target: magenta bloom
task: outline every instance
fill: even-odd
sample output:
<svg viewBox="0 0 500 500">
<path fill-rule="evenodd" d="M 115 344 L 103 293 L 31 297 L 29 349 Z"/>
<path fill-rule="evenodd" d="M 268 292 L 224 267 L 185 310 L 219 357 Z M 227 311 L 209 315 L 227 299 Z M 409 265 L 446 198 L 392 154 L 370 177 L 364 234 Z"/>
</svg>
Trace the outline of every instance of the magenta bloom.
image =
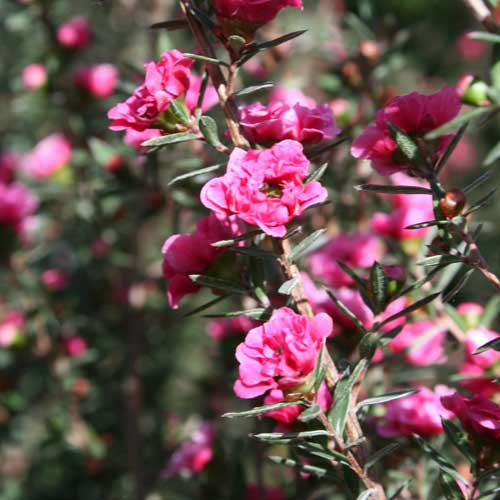
<svg viewBox="0 0 500 500">
<path fill-rule="evenodd" d="M 333 323 L 331 319 L 327 314 L 321 313 L 310 319 L 296 313 L 288 308 L 284 307 L 274 311 L 270 320 L 263 325 L 253 329 L 247 334 L 245 341 L 238 346 L 236 352 L 236 357 L 240 364 L 239 371 L 239 378 L 234 385 L 234 389 L 237 396 L 246 399 L 254 398 L 274 389 L 293 390 L 307 381 L 308 377 L 313 371 L 324 339 L 332 333 Z"/>
<path fill-rule="evenodd" d="M 177 308 L 181 299 L 186 295 L 198 292 L 200 287 L 188 277 L 192 274 L 204 274 L 225 250 L 224 248 L 216 248 L 210 245 L 217 241 L 229 239 L 244 233 L 244 226 L 234 217 L 227 217 L 214 214 L 201 219 L 197 224 L 196 231 L 191 234 L 179 234 L 173 235 L 166 240 L 162 249 L 163 259 L 163 276 L 169 280 L 167 295 L 169 303 L 172 308 Z"/>
<path fill-rule="evenodd" d="M 274 19 L 280 10 L 286 7 L 293 7 L 303 9 L 302 0 L 214 0 L 213 5 L 218 17 L 224 20 L 255 24 L 264 24 Z"/>
<path fill-rule="evenodd" d="M 437 385 L 433 391 L 423 386 L 417 388 L 419 392 L 401 399 L 390 401 L 384 404 L 387 411 L 381 422 L 377 426 L 377 432 L 384 437 L 389 438 L 401 436 L 409 436 L 414 433 L 424 436 L 430 436 L 440 434 L 443 432 L 441 417 L 447 418 L 451 418 L 451 413 L 445 409 L 441 403 L 440 398 L 454 392 L 449 387 L 442 385 Z"/>
<path fill-rule="evenodd" d="M 462 425 L 467 432 L 476 436 L 490 440 L 500 440 L 500 405 L 497 404 L 479 395 L 476 396 L 471 399 L 466 398 L 457 393 L 452 394 L 441 398 L 443 406 L 453 413 L 460 421 Z"/>
<path fill-rule="evenodd" d="M 82 49 L 88 46 L 91 40 L 92 36 L 88 20 L 82 16 L 78 16 L 71 19 L 59 27 L 57 31 L 57 38 L 60 44 L 69 49 Z"/>
<path fill-rule="evenodd" d="M 204 422 L 197 431 L 192 434 L 191 440 L 185 443 L 178 448 L 171 457 L 164 473 L 165 478 L 169 478 L 179 473 L 200 473 L 212 459 L 213 455 L 213 449 L 215 438 L 215 429 L 211 423 Z"/>
<path fill-rule="evenodd" d="M 500 385 L 492 380 L 498 377 L 497 365 L 500 366 L 500 352 L 490 349 L 478 355 L 473 354 L 477 349 L 488 342 L 500 337 L 498 333 L 482 327 L 478 327 L 468 331 L 464 342 L 465 352 L 465 358 L 460 368 L 459 373 L 473 378 L 461 381 L 460 385 L 474 394 L 479 394 L 488 398 L 500 390 Z"/>
<path fill-rule="evenodd" d="M 54 269 L 48 269 L 42 273 L 41 280 L 44 286 L 49 290 L 53 292 L 60 292 L 66 289 L 68 285 L 68 278 L 65 272 L 60 269 Z"/>
<path fill-rule="evenodd" d="M 393 207 L 391 213 L 376 212 L 373 216 L 371 222 L 372 229 L 381 235 L 393 238 L 399 241 L 414 238 L 420 238 L 425 237 L 432 228 L 406 229 L 406 227 L 416 224 L 433 220 L 435 220 L 431 195 L 422 195 L 398 194 L 387 196 L 388 200 L 392 203 Z M 394 185 L 427 186 L 415 179 L 403 174 L 396 174 L 392 177 Z"/>
<path fill-rule="evenodd" d="M 64 339 L 63 344 L 64 349 L 67 355 L 73 358 L 77 358 L 83 356 L 87 350 L 87 342 L 83 337 L 79 336 L 74 336 Z"/>
<path fill-rule="evenodd" d="M 13 229 L 19 234 L 23 234 L 25 223 L 30 215 L 34 213 L 38 207 L 38 198 L 29 191 L 23 184 L 17 183 L 5 184 L 0 182 L 0 225 L 4 225 Z"/>
<path fill-rule="evenodd" d="M 271 418 L 286 426 L 292 426 L 305 408 L 299 404 L 290 406 L 275 410 L 270 411 L 264 414 L 264 416 Z M 323 411 L 327 411 L 331 406 L 333 399 L 327 387 L 326 383 L 322 383 L 318 392 L 317 399 L 319 406 Z M 282 390 L 278 389 L 273 389 L 264 399 L 264 404 L 267 405 L 278 403 L 285 401 L 285 396 Z"/>
<path fill-rule="evenodd" d="M 13 152 L 8 151 L 0 153 L 0 183 L 4 183 L 6 184 L 11 183 L 14 179 L 14 175 L 15 171 L 18 167 L 20 162 L 20 156 Z"/>
<path fill-rule="evenodd" d="M 469 37 L 471 32 L 467 31 L 462 34 L 456 41 L 456 49 L 460 56 L 468 60 L 475 60 L 480 58 L 486 53 L 487 47 L 485 43 L 481 41 L 475 40 Z"/>
<path fill-rule="evenodd" d="M 0 319 L 0 347 L 10 347 L 16 340 L 21 333 L 25 325 L 25 318 L 23 314 L 17 311 L 9 311 L 3 315 Z"/>
<path fill-rule="evenodd" d="M 388 344 L 389 349 L 394 353 L 404 353 L 404 359 L 411 364 L 418 366 L 427 366 L 433 364 L 443 363 L 446 359 L 444 352 L 443 345 L 447 333 L 431 321 L 419 321 L 408 325 L 393 339 Z"/>
<path fill-rule="evenodd" d="M 137 88 L 132 96 L 128 98 L 125 102 L 119 103 L 108 112 L 108 117 L 111 121 L 110 129 L 117 131 L 131 129 L 141 132 L 147 129 L 159 127 L 157 121 L 161 113 L 166 110 L 172 101 L 182 96 L 188 91 L 190 84 L 190 76 L 193 60 L 186 57 L 178 50 L 171 50 L 163 53 L 160 61 L 147 63 L 145 67 L 146 73 L 144 84 Z"/>
<path fill-rule="evenodd" d="M 340 261 L 352 268 L 366 268 L 371 267 L 374 263 L 382 258 L 384 254 L 384 246 L 378 237 L 371 233 L 365 232 L 361 233 L 341 234 L 331 240 L 319 250 L 310 256 L 308 263 L 313 274 L 324 282 L 328 286 L 334 288 L 347 285 L 352 286 L 354 283 L 351 277 L 342 270 L 336 261 Z"/>
<path fill-rule="evenodd" d="M 316 144 L 324 140 L 331 139 L 342 131 L 336 127 L 332 109 L 327 105 L 315 105 L 308 107 L 298 103 L 292 104 L 282 101 L 271 101 L 269 105 L 265 106 L 260 103 L 256 103 L 240 107 L 240 121 L 246 138 L 258 144 L 264 145 L 287 139 L 294 140 L 306 144 Z"/>
<path fill-rule="evenodd" d="M 65 136 L 60 133 L 54 133 L 40 141 L 31 152 L 23 161 L 23 168 L 26 173 L 37 180 L 42 180 L 46 179 L 69 163 L 71 159 L 72 153 L 71 145 Z"/>
<path fill-rule="evenodd" d="M 74 78 L 76 85 L 96 98 L 106 98 L 113 94 L 118 80 L 118 70 L 113 64 L 97 64 L 91 66 L 83 67 L 76 71 Z"/>
<path fill-rule="evenodd" d="M 147 141 L 154 138 L 162 136 L 161 130 L 157 129 L 146 129 L 140 132 L 130 128 L 127 129 L 123 138 L 123 142 L 128 145 L 137 150 L 137 152 L 142 153 L 148 149 L 141 145 Z"/>
<path fill-rule="evenodd" d="M 310 163 L 303 153 L 302 145 L 298 142 L 285 140 L 266 150 L 251 150 L 247 151 L 237 148 L 231 154 L 225 175 L 211 180 L 203 187 L 200 197 L 203 205 L 218 214 L 236 215 L 246 222 L 259 227 L 268 235 L 282 237 L 286 232 L 286 224 L 298 216 L 308 207 L 326 200 L 327 190 L 318 182 L 304 183 Z"/>
<path fill-rule="evenodd" d="M 409 167 L 398 153 L 398 149 L 388 127 L 389 122 L 393 123 L 410 136 L 416 138 L 422 137 L 428 132 L 451 120 L 458 115 L 461 106 L 460 101 L 455 89 L 450 87 L 445 87 L 441 91 L 428 96 L 414 92 L 410 94 L 394 98 L 382 109 L 377 112 L 375 124 L 368 127 L 352 144 L 351 153 L 355 158 L 371 160 L 373 168 L 381 175 L 390 175 L 396 172 L 404 171 Z M 442 136 L 432 153 L 433 160 L 437 159 L 445 150 L 452 139 L 452 135 Z"/>
<path fill-rule="evenodd" d="M 46 67 L 42 64 L 33 63 L 25 67 L 22 74 L 22 79 L 24 87 L 29 90 L 36 90 L 44 86 L 47 81 L 48 77 Z"/>
</svg>

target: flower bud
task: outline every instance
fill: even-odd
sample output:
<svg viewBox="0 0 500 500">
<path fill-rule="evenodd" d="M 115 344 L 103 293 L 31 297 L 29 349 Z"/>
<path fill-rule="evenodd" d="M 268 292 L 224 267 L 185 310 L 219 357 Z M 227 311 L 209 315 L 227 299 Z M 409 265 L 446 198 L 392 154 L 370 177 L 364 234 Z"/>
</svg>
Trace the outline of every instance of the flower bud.
<svg viewBox="0 0 500 500">
<path fill-rule="evenodd" d="M 483 81 L 469 74 L 462 77 L 458 82 L 456 88 L 458 95 L 463 103 L 473 106 L 485 106 L 491 103 L 488 98 L 488 85 Z"/>
<path fill-rule="evenodd" d="M 447 192 L 443 198 L 439 202 L 439 206 L 441 210 L 445 217 L 450 219 L 460 214 L 463 210 L 465 206 L 466 202 L 466 198 L 464 193 L 459 189 L 455 188 Z"/>
</svg>

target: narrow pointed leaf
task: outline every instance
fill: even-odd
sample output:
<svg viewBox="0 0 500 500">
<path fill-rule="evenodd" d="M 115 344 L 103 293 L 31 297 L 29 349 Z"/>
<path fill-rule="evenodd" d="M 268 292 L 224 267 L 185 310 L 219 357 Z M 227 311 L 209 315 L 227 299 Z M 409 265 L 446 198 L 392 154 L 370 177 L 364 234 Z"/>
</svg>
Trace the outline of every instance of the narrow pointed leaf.
<svg viewBox="0 0 500 500">
<path fill-rule="evenodd" d="M 460 128 L 456 134 L 445 152 L 440 159 L 435 169 L 436 175 L 439 175 L 454 151 L 456 147 L 460 141 L 466 130 L 469 122 L 465 122 Z"/>
<path fill-rule="evenodd" d="M 465 500 L 464 496 L 462 492 L 455 479 L 445 472 L 441 472 L 439 476 L 439 480 L 441 488 L 443 494 L 447 500 Z"/>
<path fill-rule="evenodd" d="M 492 148 L 486 157 L 484 161 L 484 166 L 489 166 L 493 164 L 494 162 L 500 158 L 500 142 L 499 142 Z"/>
<path fill-rule="evenodd" d="M 330 289 L 326 288 L 325 289 L 330 298 L 341 311 L 356 325 L 360 332 L 366 334 L 367 330 L 361 322 L 356 316 L 344 303 L 340 301 Z"/>
<path fill-rule="evenodd" d="M 387 278 L 381 265 L 377 262 L 375 262 L 372 267 L 370 271 L 370 296 L 375 306 L 374 312 L 377 314 L 383 311 L 385 308 L 387 297 L 387 291 L 388 283 Z"/>
<path fill-rule="evenodd" d="M 199 139 L 198 135 L 188 132 L 181 132 L 183 133 L 178 133 L 166 135 L 160 137 L 154 138 L 142 143 L 142 146 L 147 147 L 159 147 L 181 143 Z"/>
<path fill-rule="evenodd" d="M 456 447 L 467 459 L 471 464 L 475 464 L 475 456 L 474 451 L 470 443 L 469 444 L 468 438 L 464 431 L 457 425 L 453 421 L 442 418 L 442 422 L 443 428 L 447 436 Z"/>
<path fill-rule="evenodd" d="M 172 20 L 169 20 L 152 24 L 149 28 L 152 29 L 165 29 L 169 31 L 172 31 L 181 29 L 188 28 L 188 22 L 184 19 L 176 19 Z"/>
<path fill-rule="evenodd" d="M 429 140 L 433 140 L 445 135 L 451 134 L 459 127 L 472 119 L 491 111 L 491 108 L 487 107 L 483 107 L 481 108 L 477 108 L 463 114 L 443 125 L 426 134 L 425 139 Z"/>
<path fill-rule="evenodd" d="M 198 176 L 207 174 L 218 170 L 225 166 L 225 164 L 219 164 L 207 167 L 206 167 L 192 171 L 186 173 L 175 177 L 169 181 L 167 185 L 171 186 L 181 181 L 193 178 Z"/>
<path fill-rule="evenodd" d="M 488 32 L 484 32 L 476 31 L 468 34 L 468 38 L 475 40 L 491 43 L 500 43 L 500 35 L 493 34 Z"/>
<path fill-rule="evenodd" d="M 325 162 L 308 176 L 305 181 L 306 184 L 315 181 L 319 181 L 322 177 L 326 171 L 328 167 L 328 162 Z"/>
<path fill-rule="evenodd" d="M 290 261 L 294 262 L 298 260 L 305 255 L 319 246 L 318 243 L 322 243 L 322 239 L 327 229 L 321 229 L 314 232 L 303 240 L 297 245 L 295 246 L 290 255 Z"/>
<path fill-rule="evenodd" d="M 392 136 L 396 143 L 399 149 L 410 163 L 414 165 L 421 165 L 424 161 L 421 155 L 418 147 L 412 139 L 403 131 L 397 126 L 389 121 L 388 126 Z"/>
<path fill-rule="evenodd" d="M 248 290 L 237 283 L 223 279 L 209 276 L 201 275 L 189 275 L 190 279 L 201 286 L 204 286 L 212 289 L 225 291 L 226 292 L 238 294 L 247 294 Z"/>
<path fill-rule="evenodd" d="M 368 470 L 384 458 L 400 447 L 400 443 L 390 443 L 390 444 L 379 450 L 372 455 L 367 461 L 365 466 L 365 470 Z"/>
<path fill-rule="evenodd" d="M 316 404 L 314 404 L 314 405 L 307 409 L 299 415 L 298 420 L 302 422 L 308 422 L 317 418 L 321 412 L 321 408 Z"/>
<path fill-rule="evenodd" d="M 480 321 L 480 325 L 489 328 L 493 322 L 497 317 L 500 311 L 500 295 L 495 295 L 490 299 L 485 308 L 484 312 L 481 317 Z"/>
<path fill-rule="evenodd" d="M 215 120 L 209 116 L 202 116 L 199 121 L 199 126 L 200 130 L 208 144 L 214 147 L 221 145 L 221 143 L 218 132 L 218 128 L 217 124 Z"/>
<path fill-rule="evenodd" d="M 288 442 L 298 441 L 321 437 L 330 437 L 330 434 L 325 430 L 315 430 L 313 431 L 308 431 L 292 433 L 266 433 L 252 434 L 251 437 L 257 439 L 261 441 L 270 442 L 274 441 L 279 440 L 283 442 L 287 441 Z"/>
<path fill-rule="evenodd" d="M 250 410 L 241 412 L 230 412 L 222 415 L 223 418 L 248 418 L 257 416 L 261 415 L 270 411 L 276 410 L 296 405 L 302 405 L 301 401 L 295 402 L 282 402 L 263 406 L 254 408 Z"/>
<path fill-rule="evenodd" d="M 259 85 L 251 86 L 244 88 L 237 92 L 233 94 L 234 96 L 238 97 L 250 95 L 273 87 L 275 83 L 271 82 L 266 82 L 264 83 Z"/>
<path fill-rule="evenodd" d="M 396 391 L 379 396 L 368 398 L 358 403 L 357 408 L 358 409 L 362 407 L 385 403 L 391 401 L 404 398 L 417 393 L 420 391 L 413 389 L 404 390 Z"/>
<path fill-rule="evenodd" d="M 494 339 L 481 346 L 476 350 L 475 350 L 473 354 L 476 355 L 480 354 L 487 351 L 488 350 L 492 349 L 498 351 L 500 351 L 500 337 L 495 339 Z"/>
<path fill-rule="evenodd" d="M 295 277 L 283 283 L 278 290 L 278 294 L 279 293 L 283 295 L 290 295 L 293 290 L 297 285 L 299 281 L 298 278 Z"/>
<path fill-rule="evenodd" d="M 222 295 L 190 311 L 183 316 L 184 317 L 189 317 L 194 315 L 207 309 L 229 297 L 229 295 Z"/>
<path fill-rule="evenodd" d="M 477 178 L 464 188 L 461 190 L 466 194 L 468 194 L 488 180 L 493 176 L 493 172 L 491 170 L 486 172 L 479 177 Z"/>
<path fill-rule="evenodd" d="M 415 194 L 432 195 L 432 190 L 424 187 L 414 186 L 404 186 L 386 185 L 364 184 L 356 185 L 355 188 L 358 191 L 367 191 L 386 194 Z"/>
<path fill-rule="evenodd" d="M 218 59 L 205 56 L 199 54 L 185 53 L 184 52 L 184 56 L 194 60 L 199 61 L 204 63 L 220 65 L 227 66 L 225 67 L 229 66 L 228 63 Z"/>
<path fill-rule="evenodd" d="M 302 472 L 310 474 L 318 478 L 322 478 L 329 477 L 336 480 L 336 476 L 326 469 L 301 463 L 291 459 L 287 459 L 283 457 L 275 456 L 270 456 L 269 459 L 274 463 L 297 469 Z"/>
<path fill-rule="evenodd" d="M 221 240 L 212 244 L 210 245 L 216 248 L 221 248 L 234 245 L 235 243 L 249 239 L 262 234 L 262 230 L 252 230 L 242 235 L 229 240 Z"/>
<path fill-rule="evenodd" d="M 271 310 L 264 308 L 255 308 L 251 309 L 234 311 L 224 313 L 210 314 L 204 315 L 204 317 L 209 318 L 230 318 L 234 317 L 245 316 L 254 319 L 263 321 L 269 319 L 271 315 Z"/>
</svg>

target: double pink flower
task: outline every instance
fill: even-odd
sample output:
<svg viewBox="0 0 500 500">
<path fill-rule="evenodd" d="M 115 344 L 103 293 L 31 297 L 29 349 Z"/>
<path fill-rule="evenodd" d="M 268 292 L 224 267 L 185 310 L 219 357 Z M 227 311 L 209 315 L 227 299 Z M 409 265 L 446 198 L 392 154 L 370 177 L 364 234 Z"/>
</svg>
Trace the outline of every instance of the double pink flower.
<svg viewBox="0 0 500 500">
<path fill-rule="evenodd" d="M 274 19 L 280 10 L 286 7 L 293 7 L 303 9 L 302 0 L 213 0 L 214 8 L 217 15 L 221 20 L 254 24 L 264 24 Z"/>
<path fill-rule="evenodd" d="M 237 148 L 231 154 L 225 175 L 211 180 L 201 190 L 201 201 L 203 205 L 218 214 L 229 216 L 236 215 L 247 223 L 260 227 L 267 235 L 281 238 L 286 232 L 286 224 L 301 214 L 305 209 L 326 199 L 328 191 L 318 182 L 304 182 L 308 173 L 309 161 L 304 155 L 302 145 L 295 141 L 285 140 L 266 150 L 251 150 L 247 151 Z"/>
</svg>

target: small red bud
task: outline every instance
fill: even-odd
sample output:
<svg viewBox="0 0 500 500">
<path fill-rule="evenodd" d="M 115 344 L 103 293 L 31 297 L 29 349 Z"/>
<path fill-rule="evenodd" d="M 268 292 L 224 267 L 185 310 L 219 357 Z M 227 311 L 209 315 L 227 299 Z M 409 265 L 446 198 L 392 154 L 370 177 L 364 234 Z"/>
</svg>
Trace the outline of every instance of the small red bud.
<svg viewBox="0 0 500 500">
<path fill-rule="evenodd" d="M 124 161 L 122 156 L 117 154 L 115 154 L 110 157 L 105 166 L 106 170 L 112 173 L 115 173 L 122 169 L 123 165 L 124 165 Z"/>
<path fill-rule="evenodd" d="M 445 217 L 450 219 L 460 214 L 463 210 L 465 206 L 466 202 L 466 198 L 464 193 L 459 189 L 455 188 L 447 192 L 444 197 L 440 200 L 439 205 L 441 210 Z"/>
</svg>

